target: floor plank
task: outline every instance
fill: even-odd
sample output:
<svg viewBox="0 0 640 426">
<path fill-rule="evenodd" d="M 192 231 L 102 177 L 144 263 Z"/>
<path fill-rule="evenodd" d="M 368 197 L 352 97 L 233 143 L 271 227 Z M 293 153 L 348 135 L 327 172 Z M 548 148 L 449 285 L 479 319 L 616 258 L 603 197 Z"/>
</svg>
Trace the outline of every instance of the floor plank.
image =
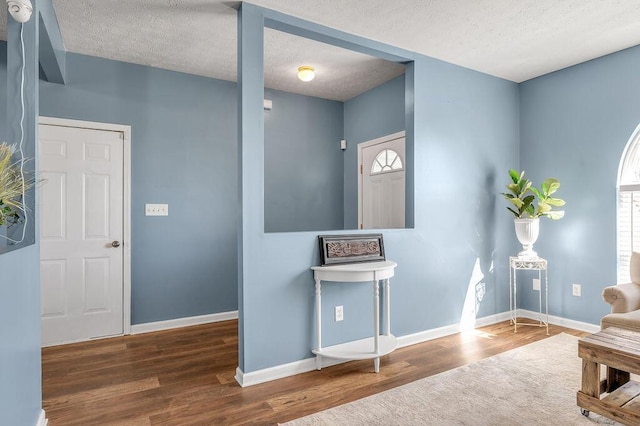
<svg viewBox="0 0 640 426">
<path fill-rule="evenodd" d="M 233 379 L 237 363 L 237 320 L 132 336 L 127 336 L 46 348 L 42 349 L 43 383 L 43 405 L 51 426 L 132 425 L 222 425 L 249 424 L 273 425 L 349 402 L 546 338 L 544 327 L 520 327 L 516 335 L 508 321 L 479 329 L 469 334 L 457 334 L 400 349 L 382 358 L 380 374 L 373 373 L 373 361 L 354 361 L 242 389 Z M 588 333 L 551 325 L 549 332 L 553 335 L 563 332 L 582 337 Z"/>
</svg>

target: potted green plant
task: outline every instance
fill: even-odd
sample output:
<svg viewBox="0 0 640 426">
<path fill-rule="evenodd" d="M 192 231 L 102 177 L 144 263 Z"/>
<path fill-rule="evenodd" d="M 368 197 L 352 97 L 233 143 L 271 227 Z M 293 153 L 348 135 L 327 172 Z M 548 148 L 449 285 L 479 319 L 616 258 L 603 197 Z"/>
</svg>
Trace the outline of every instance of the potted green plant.
<svg viewBox="0 0 640 426">
<path fill-rule="evenodd" d="M 25 174 L 22 167 L 24 159 L 13 161 L 12 157 L 15 151 L 15 145 L 10 145 L 3 141 L 0 145 L 0 226 L 10 225 L 19 222 L 26 209 L 23 198 L 24 192 L 33 184 L 33 180 L 29 179 L 25 179 Z"/>
<path fill-rule="evenodd" d="M 506 208 L 515 216 L 514 222 L 517 237 L 523 247 L 523 251 L 518 254 L 519 257 L 537 257 L 537 253 L 532 248 L 539 235 L 539 218 L 543 216 L 555 220 L 561 219 L 564 215 L 564 211 L 553 209 L 565 205 L 565 201 L 553 196 L 560 187 L 560 182 L 554 178 L 548 178 L 544 180 L 540 188 L 535 187 L 531 181 L 525 177 L 525 173 L 510 169 L 509 174 L 511 182 L 505 187 L 510 191 L 502 194 L 512 205 Z"/>
</svg>

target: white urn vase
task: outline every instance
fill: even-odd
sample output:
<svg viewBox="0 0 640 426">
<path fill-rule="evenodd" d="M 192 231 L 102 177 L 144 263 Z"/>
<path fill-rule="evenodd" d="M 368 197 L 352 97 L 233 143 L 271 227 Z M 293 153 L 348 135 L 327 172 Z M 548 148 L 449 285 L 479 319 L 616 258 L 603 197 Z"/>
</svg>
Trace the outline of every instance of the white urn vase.
<svg viewBox="0 0 640 426">
<path fill-rule="evenodd" d="M 523 249 L 518 255 L 518 257 L 525 258 L 537 258 L 537 253 L 533 249 L 533 245 L 537 240 L 539 233 L 539 218 L 517 218 L 514 220 L 516 235 L 519 241 L 522 245 Z"/>
</svg>

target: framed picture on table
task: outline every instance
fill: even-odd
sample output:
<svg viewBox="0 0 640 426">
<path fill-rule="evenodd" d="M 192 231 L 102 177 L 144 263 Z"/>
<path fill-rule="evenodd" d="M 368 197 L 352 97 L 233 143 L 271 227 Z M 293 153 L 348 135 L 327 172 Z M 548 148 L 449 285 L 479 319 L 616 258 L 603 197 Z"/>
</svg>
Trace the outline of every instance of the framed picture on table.
<svg viewBox="0 0 640 426">
<path fill-rule="evenodd" d="M 366 262 L 385 261 L 385 256 L 383 238 L 383 234 L 358 234 L 354 235 L 318 235 L 320 250 L 321 266 Z"/>
</svg>

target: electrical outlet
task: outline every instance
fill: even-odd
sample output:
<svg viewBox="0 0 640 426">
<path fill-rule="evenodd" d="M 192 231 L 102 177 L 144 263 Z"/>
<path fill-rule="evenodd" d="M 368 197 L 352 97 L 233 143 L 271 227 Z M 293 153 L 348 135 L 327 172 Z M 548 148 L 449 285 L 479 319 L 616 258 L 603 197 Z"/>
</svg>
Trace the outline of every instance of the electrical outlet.
<svg viewBox="0 0 640 426">
<path fill-rule="evenodd" d="M 533 290 L 541 291 L 541 286 L 540 279 L 534 278 L 533 281 Z"/>
<path fill-rule="evenodd" d="M 335 307 L 335 321 L 343 321 L 344 317 L 343 306 L 341 305 Z"/>
<path fill-rule="evenodd" d="M 145 204 L 145 216 L 168 216 L 168 204 Z"/>
<path fill-rule="evenodd" d="M 573 296 L 577 296 L 580 297 L 581 295 L 581 285 L 579 284 L 572 284 L 572 292 Z"/>
</svg>

